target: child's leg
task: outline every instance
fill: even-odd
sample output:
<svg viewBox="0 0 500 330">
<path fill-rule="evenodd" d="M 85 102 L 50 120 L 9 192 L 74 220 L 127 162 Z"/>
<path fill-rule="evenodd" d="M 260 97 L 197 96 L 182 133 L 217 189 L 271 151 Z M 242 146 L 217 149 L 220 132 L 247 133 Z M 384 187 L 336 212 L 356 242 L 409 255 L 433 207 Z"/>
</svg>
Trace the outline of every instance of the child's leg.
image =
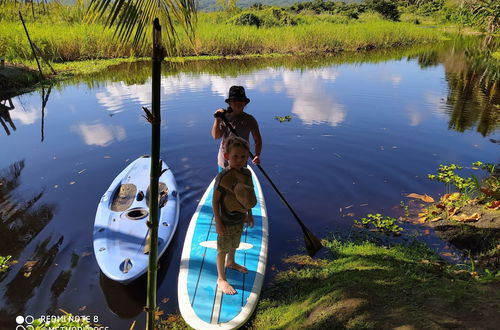
<svg viewBox="0 0 500 330">
<path fill-rule="evenodd" d="M 225 269 L 225 265 L 224 267 L 226 257 L 226 253 L 218 253 L 217 256 L 217 266 L 218 276 L 217 283 L 222 292 L 226 294 L 233 295 L 237 293 L 235 289 L 230 285 L 226 278 Z"/>
<path fill-rule="evenodd" d="M 227 282 L 225 271 L 225 266 L 226 253 L 220 252 L 218 252 L 217 255 L 217 263 L 216 261 L 217 266 L 218 276 L 217 283 L 223 293 L 232 295 L 236 294 L 236 290 Z"/>
<path fill-rule="evenodd" d="M 217 258 L 216 262 L 218 274 L 218 279 L 226 280 L 225 269 L 225 261 L 227 253 L 219 252 L 217 254 Z"/>
<path fill-rule="evenodd" d="M 229 253 L 228 251 L 227 258 L 226 267 L 236 270 L 242 273 L 248 273 L 248 271 L 246 267 L 238 264 L 235 261 L 235 253 L 236 249 L 232 249 Z"/>
</svg>

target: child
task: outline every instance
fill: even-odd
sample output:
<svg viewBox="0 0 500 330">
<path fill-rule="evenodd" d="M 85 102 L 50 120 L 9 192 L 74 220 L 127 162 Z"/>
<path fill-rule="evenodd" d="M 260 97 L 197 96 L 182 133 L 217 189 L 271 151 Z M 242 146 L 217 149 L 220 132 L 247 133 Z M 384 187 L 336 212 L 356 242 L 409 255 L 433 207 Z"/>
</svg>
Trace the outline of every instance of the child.
<svg viewBox="0 0 500 330">
<path fill-rule="evenodd" d="M 251 173 L 245 166 L 249 155 L 249 143 L 240 137 L 230 136 L 226 143 L 224 157 L 229 165 L 218 174 L 215 181 L 212 205 L 217 234 L 217 262 L 216 260 L 218 275 L 217 284 L 223 293 L 232 295 L 236 294 L 236 290 L 227 281 L 225 271 L 225 267 L 234 269 L 242 273 L 247 273 L 248 271 L 245 266 L 240 265 L 235 262 L 235 253 L 236 249 L 239 245 L 243 229 L 245 223 L 252 228 L 254 224 L 254 219 L 252 213 L 251 208 L 256 205 L 256 197 L 253 188 Z"/>
<path fill-rule="evenodd" d="M 228 121 L 234 128 L 238 136 L 248 141 L 251 132 L 255 146 L 255 152 L 252 161 L 256 165 L 260 164 L 260 157 L 262 146 L 262 140 L 257 122 L 253 116 L 243 111 L 245 107 L 250 101 L 246 96 L 244 88 L 241 86 L 231 86 L 229 90 L 229 96 L 225 101 L 233 111 L 225 114 Z M 221 118 L 216 117 L 213 124 L 212 131 L 212 138 L 217 139 L 223 137 L 219 148 L 218 161 L 219 172 L 227 166 L 227 162 L 224 158 L 224 147 L 229 136 L 233 135 L 229 128 L 225 124 Z M 219 109 L 215 112 L 224 112 L 224 109 Z"/>
</svg>

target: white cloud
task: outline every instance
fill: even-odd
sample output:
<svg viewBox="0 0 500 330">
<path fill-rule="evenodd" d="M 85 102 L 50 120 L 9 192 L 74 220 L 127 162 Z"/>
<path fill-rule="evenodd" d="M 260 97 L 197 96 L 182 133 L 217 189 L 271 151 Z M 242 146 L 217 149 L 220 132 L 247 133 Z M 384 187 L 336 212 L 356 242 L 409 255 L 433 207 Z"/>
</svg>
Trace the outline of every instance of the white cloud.
<svg viewBox="0 0 500 330">
<path fill-rule="evenodd" d="M 426 91 L 428 92 L 424 93 L 424 98 L 427 104 L 431 109 L 432 113 L 433 113 L 441 117 L 445 116 L 447 117 L 446 113 L 447 109 L 445 100 L 446 96 L 442 96 L 437 94 L 436 93 L 431 91 Z"/>
<path fill-rule="evenodd" d="M 423 115 L 421 111 L 418 108 L 418 107 L 413 104 L 410 104 L 406 106 L 406 111 L 408 114 L 410 121 L 409 125 L 412 126 L 417 126 L 421 123 L 423 119 Z"/>
<path fill-rule="evenodd" d="M 324 79 L 335 81 L 339 74 L 335 71 L 323 73 L 317 70 L 305 72 L 293 71 L 288 71 L 283 73 L 283 81 L 287 94 L 293 99 L 292 112 L 299 116 L 306 124 L 315 124 L 325 122 L 335 126 L 344 121 L 346 116 L 344 106 L 334 101 L 331 95 L 325 89 L 323 83 Z M 324 69 L 321 71 L 327 71 L 330 69 Z"/>
<path fill-rule="evenodd" d="M 293 99 L 292 111 L 308 124 L 326 122 L 334 126 L 341 122 L 345 119 L 344 106 L 336 102 L 325 89 L 324 81 L 335 82 L 340 73 L 335 69 L 329 68 L 316 69 L 307 71 L 270 68 L 262 70 L 249 74 L 236 77 L 226 77 L 207 74 L 198 75 L 185 73 L 162 78 L 162 98 L 167 99 L 183 91 L 197 92 L 209 89 L 214 95 L 218 95 L 222 98 L 226 98 L 230 85 L 244 85 L 251 99 L 251 90 L 257 90 L 263 93 L 284 93 Z M 113 83 L 106 86 L 106 90 L 95 95 L 100 103 L 112 112 L 118 112 L 123 110 L 123 99 L 135 99 L 142 105 L 148 106 L 151 102 L 150 81 L 144 85 L 136 85 L 128 86 L 123 83 Z"/>
<path fill-rule="evenodd" d="M 38 107 L 37 109 L 36 104 L 31 104 L 26 108 L 23 103 L 20 102 L 20 98 L 17 97 L 12 100 L 14 109 L 9 110 L 9 115 L 13 121 L 18 120 L 24 125 L 29 125 L 35 123 L 41 116 L 41 104 L 39 109 Z M 47 109 L 45 109 L 45 116 L 47 113 Z"/>
<path fill-rule="evenodd" d="M 81 125 L 72 126 L 71 131 L 78 133 L 84 140 L 85 144 L 90 145 L 95 145 L 99 146 L 104 147 L 108 146 L 116 140 L 119 141 L 124 140 L 126 136 L 125 129 L 120 126 L 115 126 L 99 124 L 79 124 Z"/>
</svg>

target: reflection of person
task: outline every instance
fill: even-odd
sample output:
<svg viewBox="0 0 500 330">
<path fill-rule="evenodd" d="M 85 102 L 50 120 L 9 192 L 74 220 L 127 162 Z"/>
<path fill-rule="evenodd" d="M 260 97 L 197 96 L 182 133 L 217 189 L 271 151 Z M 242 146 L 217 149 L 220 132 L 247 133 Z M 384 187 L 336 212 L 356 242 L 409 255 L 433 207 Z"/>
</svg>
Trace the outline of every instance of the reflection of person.
<svg viewBox="0 0 500 330">
<path fill-rule="evenodd" d="M 247 141 L 249 141 L 249 136 L 251 132 L 255 145 L 255 152 L 252 161 L 255 164 L 260 164 L 260 157 L 262 146 L 262 140 L 256 119 L 251 115 L 243 111 L 245 107 L 250 101 L 246 96 L 244 88 L 241 86 L 231 86 L 229 90 L 229 97 L 224 101 L 229 104 L 232 111 L 231 113 L 227 112 L 226 117 L 228 121 L 233 127 L 238 135 Z M 214 139 L 218 139 L 222 137 L 218 155 L 218 166 L 220 171 L 227 166 L 227 162 L 223 156 L 225 152 L 224 147 L 229 136 L 234 135 L 220 117 L 216 117 L 213 124 L 212 131 L 212 136 Z M 216 113 L 226 111 L 223 109 L 218 109 Z"/>
<path fill-rule="evenodd" d="M 15 132 L 16 128 L 10 116 L 9 110 L 11 110 L 15 108 L 13 104 L 11 99 L 9 98 L 10 99 L 0 101 L 0 122 L 1 124 L 4 128 L 8 136 L 9 134 L 10 136 L 10 132 L 6 124 L 7 121 Z M 6 104 L 8 101 L 9 105 Z"/>
<path fill-rule="evenodd" d="M 251 172 L 245 167 L 249 154 L 249 143 L 240 137 L 230 136 L 226 143 L 224 157 L 227 161 L 229 165 L 218 174 L 215 180 L 212 204 L 217 234 L 217 262 L 216 260 L 218 275 L 217 284 L 224 294 L 236 294 L 236 290 L 227 282 L 225 271 L 225 267 L 233 269 L 242 273 L 248 273 L 247 267 L 235 263 L 235 252 L 239 245 L 245 222 L 251 228 L 254 224 L 254 219 L 252 213 L 251 208 L 256 205 L 256 198 L 252 181 Z"/>
</svg>

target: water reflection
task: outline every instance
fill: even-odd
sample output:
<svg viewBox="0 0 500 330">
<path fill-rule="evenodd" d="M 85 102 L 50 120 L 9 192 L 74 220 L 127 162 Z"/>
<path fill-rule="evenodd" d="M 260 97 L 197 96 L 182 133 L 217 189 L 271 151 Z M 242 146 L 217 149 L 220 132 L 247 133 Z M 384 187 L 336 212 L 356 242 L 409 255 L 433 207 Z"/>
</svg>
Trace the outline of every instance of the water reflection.
<svg viewBox="0 0 500 330">
<path fill-rule="evenodd" d="M 115 126 L 99 124 L 80 124 L 75 126 L 71 126 L 71 131 L 72 131 L 80 135 L 83 139 L 86 145 L 95 145 L 103 147 L 109 146 L 112 142 L 117 141 L 121 141 L 125 139 L 126 135 L 125 129 L 120 126 Z"/>
<path fill-rule="evenodd" d="M 35 292 L 37 287 L 42 283 L 49 269 L 53 264 L 55 258 L 63 241 L 63 235 L 57 241 L 51 244 L 52 238 L 53 237 L 49 236 L 37 245 L 34 253 L 29 259 L 33 266 L 28 270 L 23 267 L 19 269 L 13 280 L 7 283 L 3 301 L 13 320 L 16 315 L 25 315 L 26 305 Z"/>
<path fill-rule="evenodd" d="M 314 58 L 288 57 L 265 59 L 243 59 L 228 61 L 201 61 L 178 63 L 166 62 L 162 77 L 162 90 L 165 101 L 183 92 L 198 93 L 208 89 L 214 95 L 225 96 L 229 85 L 239 84 L 263 93 L 273 92 L 286 95 L 292 101 L 291 112 L 296 115 L 307 125 L 325 123 L 335 126 L 345 121 L 348 113 L 347 107 L 332 90 L 328 85 L 334 84 L 343 73 L 338 64 L 353 63 L 383 63 L 395 57 L 416 59 L 421 68 L 443 66 L 448 87 L 447 95 L 436 94 L 432 89 L 420 96 L 430 106 L 449 117 L 449 128 L 461 132 L 474 127 L 484 136 L 492 134 L 499 126 L 500 86 L 498 82 L 500 67 L 499 62 L 491 57 L 490 53 L 497 48 L 497 42 L 490 38 L 488 42 L 475 38 L 467 38 L 453 39 L 450 43 L 439 46 L 393 52 L 376 52 L 361 56 L 357 54 L 349 57 L 320 57 Z M 132 100 L 143 106 L 149 106 L 151 101 L 149 88 L 144 88 L 144 84 L 149 84 L 150 65 L 147 61 L 120 65 L 105 73 L 101 73 L 103 79 L 110 79 L 117 82 L 106 84 L 102 91 L 96 94 L 99 103 L 105 107 L 112 115 L 123 111 L 125 103 Z M 397 88 L 405 84 L 411 84 L 406 72 L 391 71 L 391 67 L 381 66 L 379 72 L 373 72 L 367 77 L 371 82 L 384 88 Z M 422 112 L 417 105 L 409 103 L 406 107 L 410 126 L 418 126 L 424 118 Z M 105 137 L 87 144 L 108 145 L 112 139 L 120 140 L 120 134 L 109 128 L 105 134 L 102 126 L 91 126 L 90 128 L 99 130 Z M 86 134 L 84 128 L 75 128 L 82 135 Z M 358 89 L 364 82 L 360 81 Z"/>
<path fill-rule="evenodd" d="M 305 124 L 327 123 L 332 126 L 336 126 L 344 120 L 346 116 L 344 106 L 334 100 L 331 93 L 325 87 L 328 82 L 334 82 L 340 74 L 335 68 L 327 68 L 308 71 L 303 73 L 295 71 L 285 71 L 283 74 L 281 91 L 282 90 L 293 99 L 292 113 L 296 114 Z"/>
<path fill-rule="evenodd" d="M 35 107 L 30 106 L 26 107 L 21 100 L 21 97 L 16 98 L 13 102 L 11 98 L 0 100 L 0 122 L 8 136 L 12 134 L 6 124 L 10 124 L 11 128 L 15 131 L 16 127 L 13 121 L 15 120 L 19 121 L 24 125 L 29 125 L 35 123 L 41 117 L 41 143 L 44 139 L 45 111 L 52 88 L 52 85 L 47 88 L 43 87 L 40 89 L 41 103 L 41 112 Z M 15 111 L 11 110 L 18 109 Z M 9 112 L 12 111 L 12 114 Z"/>
<path fill-rule="evenodd" d="M 443 47 L 425 52 L 418 56 L 418 62 L 423 68 L 443 64 L 445 71 L 445 78 L 448 83 L 448 94 L 446 100 L 447 107 L 446 112 L 449 117 L 449 128 L 461 132 L 475 127 L 478 132 L 485 136 L 492 134 L 500 127 L 500 86 L 498 82 L 500 78 L 500 62 L 492 57 L 491 53 L 498 49 L 499 41 L 487 36 L 484 40 L 476 38 L 461 37 L 451 41 L 451 46 Z"/>
<path fill-rule="evenodd" d="M 25 166 L 25 160 L 21 160 L 0 171 L 0 243 L 0 255 L 12 255 L 15 259 L 33 238 L 50 222 L 54 214 L 56 208 L 54 204 L 42 204 L 38 203 L 44 194 L 44 189 L 28 198 L 24 198 L 14 192 L 20 185 L 20 180 L 21 174 Z"/>
<path fill-rule="evenodd" d="M 100 273 L 99 282 L 105 297 L 107 305 L 112 312 L 122 318 L 131 318 L 140 314 L 146 305 L 147 280 L 146 282 L 143 277 L 133 282 L 129 285 L 124 285 L 109 279 L 101 272 Z"/>
<path fill-rule="evenodd" d="M 54 204 L 41 204 L 40 200 L 44 194 L 44 189 L 28 198 L 21 197 L 16 191 L 21 185 L 21 175 L 25 165 L 25 160 L 21 160 L 0 171 L 0 255 L 12 255 L 16 260 L 32 240 L 52 219 L 56 209 Z M 63 240 L 62 235 L 55 244 L 50 246 L 51 236 L 38 244 L 33 255 L 28 259 L 34 264 L 29 271 L 21 264 L 14 267 L 7 273 L 2 274 L 0 281 L 5 280 L 11 271 L 17 269 L 17 273 L 11 281 L 5 285 L 6 289 L 3 298 L 4 308 L 0 314 L 1 318 L 14 320 L 15 315 L 23 314 L 26 308 L 26 304 L 34 293 L 34 289 L 39 286 L 53 261 Z"/>
<path fill-rule="evenodd" d="M 16 127 L 12 120 L 11 116 L 10 115 L 10 110 L 12 110 L 15 108 L 12 102 L 12 98 L 7 98 L 9 99 L 0 100 L 0 123 L 3 127 L 7 135 L 11 134 L 9 129 L 6 124 L 8 123 L 15 132 L 16 128 Z"/>
<path fill-rule="evenodd" d="M 41 118 L 41 142 L 45 141 L 44 140 L 44 126 L 45 114 L 45 110 L 52 88 L 52 86 L 49 86 L 47 90 L 47 94 L 45 91 L 45 87 L 42 87 L 42 99 Z"/>
</svg>

